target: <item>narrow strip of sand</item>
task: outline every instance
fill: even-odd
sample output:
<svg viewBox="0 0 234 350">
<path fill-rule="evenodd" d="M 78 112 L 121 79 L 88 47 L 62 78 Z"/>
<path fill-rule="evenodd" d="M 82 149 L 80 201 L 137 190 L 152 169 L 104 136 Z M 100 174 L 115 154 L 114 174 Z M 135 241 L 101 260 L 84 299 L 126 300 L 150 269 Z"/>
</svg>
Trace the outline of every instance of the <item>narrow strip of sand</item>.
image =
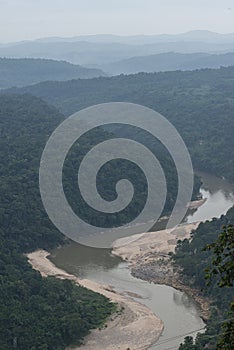
<svg viewBox="0 0 234 350">
<path fill-rule="evenodd" d="M 120 315 L 112 317 L 107 323 L 107 327 L 102 330 L 94 330 L 86 337 L 85 342 L 79 349 L 90 350 L 101 350 L 105 349 L 112 350 L 124 350 L 128 349 L 135 350 L 143 350 L 148 349 L 151 345 L 157 341 L 163 330 L 163 323 L 152 311 L 142 304 L 137 302 L 130 297 L 124 296 L 115 292 L 110 286 L 105 286 L 86 279 L 80 279 L 74 275 L 70 274 L 63 270 L 57 267 L 48 259 L 49 253 L 44 250 L 39 250 L 27 255 L 29 261 L 33 268 L 41 273 L 43 277 L 52 276 L 62 279 L 68 279 L 93 291 L 102 294 L 125 309 Z"/>
</svg>

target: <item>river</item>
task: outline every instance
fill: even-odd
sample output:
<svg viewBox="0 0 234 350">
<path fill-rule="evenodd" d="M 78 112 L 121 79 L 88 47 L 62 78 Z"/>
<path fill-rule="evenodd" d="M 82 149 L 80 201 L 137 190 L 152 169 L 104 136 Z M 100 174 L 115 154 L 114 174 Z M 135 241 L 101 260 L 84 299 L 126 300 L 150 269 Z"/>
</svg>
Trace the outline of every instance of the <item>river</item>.
<svg viewBox="0 0 234 350">
<path fill-rule="evenodd" d="M 158 316 L 164 321 L 164 330 L 160 338 L 151 348 L 153 350 L 161 350 L 178 349 L 179 344 L 183 341 L 184 336 L 189 335 L 194 335 L 205 326 L 200 316 L 199 308 L 193 300 L 184 293 L 167 286 L 152 284 L 132 277 L 126 263 L 120 259 L 112 256 L 110 249 L 102 249 L 86 247 L 73 242 L 70 246 L 65 246 L 52 252 L 51 260 L 59 267 L 82 278 L 85 278 L 113 286 L 115 290 L 122 293 L 133 292 L 142 297 L 136 300 L 146 305 Z M 198 173 L 202 177 L 203 183 L 201 190 L 203 197 L 207 198 L 206 202 L 196 211 L 187 216 L 186 221 L 190 223 L 192 222 L 208 220 L 226 213 L 229 208 L 234 204 L 234 187 L 225 180 L 202 173 Z"/>
</svg>

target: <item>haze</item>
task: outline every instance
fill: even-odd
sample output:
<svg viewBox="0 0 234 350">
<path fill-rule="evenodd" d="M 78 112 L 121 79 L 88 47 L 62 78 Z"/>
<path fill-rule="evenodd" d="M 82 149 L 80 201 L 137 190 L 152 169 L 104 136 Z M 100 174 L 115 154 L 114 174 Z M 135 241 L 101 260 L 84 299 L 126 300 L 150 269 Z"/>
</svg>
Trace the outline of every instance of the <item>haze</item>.
<svg viewBox="0 0 234 350">
<path fill-rule="evenodd" d="M 1 25 L 0 38 L 0 42 L 4 43 L 8 42 L 54 36 L 70 36 L 106 33 L 125 35 L 144 34 L 179 33 L 197 29 L 203 29 L 223 33 L 234 32 L 234 8 L 232 0 L 189 0 L 145 0 L 52 0 L 48 1 L 44 0 L 0 0 L 0 21 Z"/>
</svg>

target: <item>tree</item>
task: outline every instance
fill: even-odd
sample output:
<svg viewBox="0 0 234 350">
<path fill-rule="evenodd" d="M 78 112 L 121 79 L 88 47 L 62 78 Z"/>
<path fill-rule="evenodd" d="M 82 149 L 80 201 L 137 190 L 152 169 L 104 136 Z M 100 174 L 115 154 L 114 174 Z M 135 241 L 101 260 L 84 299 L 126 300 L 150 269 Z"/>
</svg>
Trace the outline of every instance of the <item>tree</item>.
<svg viewBox="0 0 234 350">
<path fill-rule="evenodd" d="M 186 338 L 185 336 L 184 343 L 182 344 L 180 344 L 179 350 L 190 350 L 194 349 L 194 350 L 196 349 L 196 345 L 194 345 L 193 338 L 194 337 L 188 336 Z"/>
<path fill-rule="evenodd" d="M 218 284 L 220 288 L 228 288 L 233 287 L 234 277 L 234 225 L 223 226 L 223 230 L 216 241 L 211 244 L 206 246 L 204 250 L 208 250 L 213 252 L 214 256 L 212 263 L 212 267 L 206 269 L 207 273 L 206 277 L 209 285 L 213 276 L 218 276 Z M 232 301 L 230 306 L 229 319 L 223 323 L 222 328 L 222 332 L 219 337 L 217 344 L 217 349 L 224 350 L 230 350 L 234 349 L 234 301 Z"/>
</svg>

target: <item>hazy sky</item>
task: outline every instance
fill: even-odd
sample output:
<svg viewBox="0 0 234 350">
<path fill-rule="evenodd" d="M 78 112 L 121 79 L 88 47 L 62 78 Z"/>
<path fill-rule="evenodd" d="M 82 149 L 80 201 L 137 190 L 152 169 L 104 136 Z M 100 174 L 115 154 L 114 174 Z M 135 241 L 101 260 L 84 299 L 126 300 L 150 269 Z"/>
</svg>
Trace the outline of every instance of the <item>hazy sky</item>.
<svg viewBox="0 0 234 350">
<path fill-rule="evenodd" d="M 197 29 L 205 29 L 225 33 L 230 32 L 234 32 L 234 0 L 0 0 L 0 42 L 6 42 L 52 36 L 72 36 L 84 34 L 110 33 L 115 34 L 148 34 L 177 33 Z"/>
</svg>

